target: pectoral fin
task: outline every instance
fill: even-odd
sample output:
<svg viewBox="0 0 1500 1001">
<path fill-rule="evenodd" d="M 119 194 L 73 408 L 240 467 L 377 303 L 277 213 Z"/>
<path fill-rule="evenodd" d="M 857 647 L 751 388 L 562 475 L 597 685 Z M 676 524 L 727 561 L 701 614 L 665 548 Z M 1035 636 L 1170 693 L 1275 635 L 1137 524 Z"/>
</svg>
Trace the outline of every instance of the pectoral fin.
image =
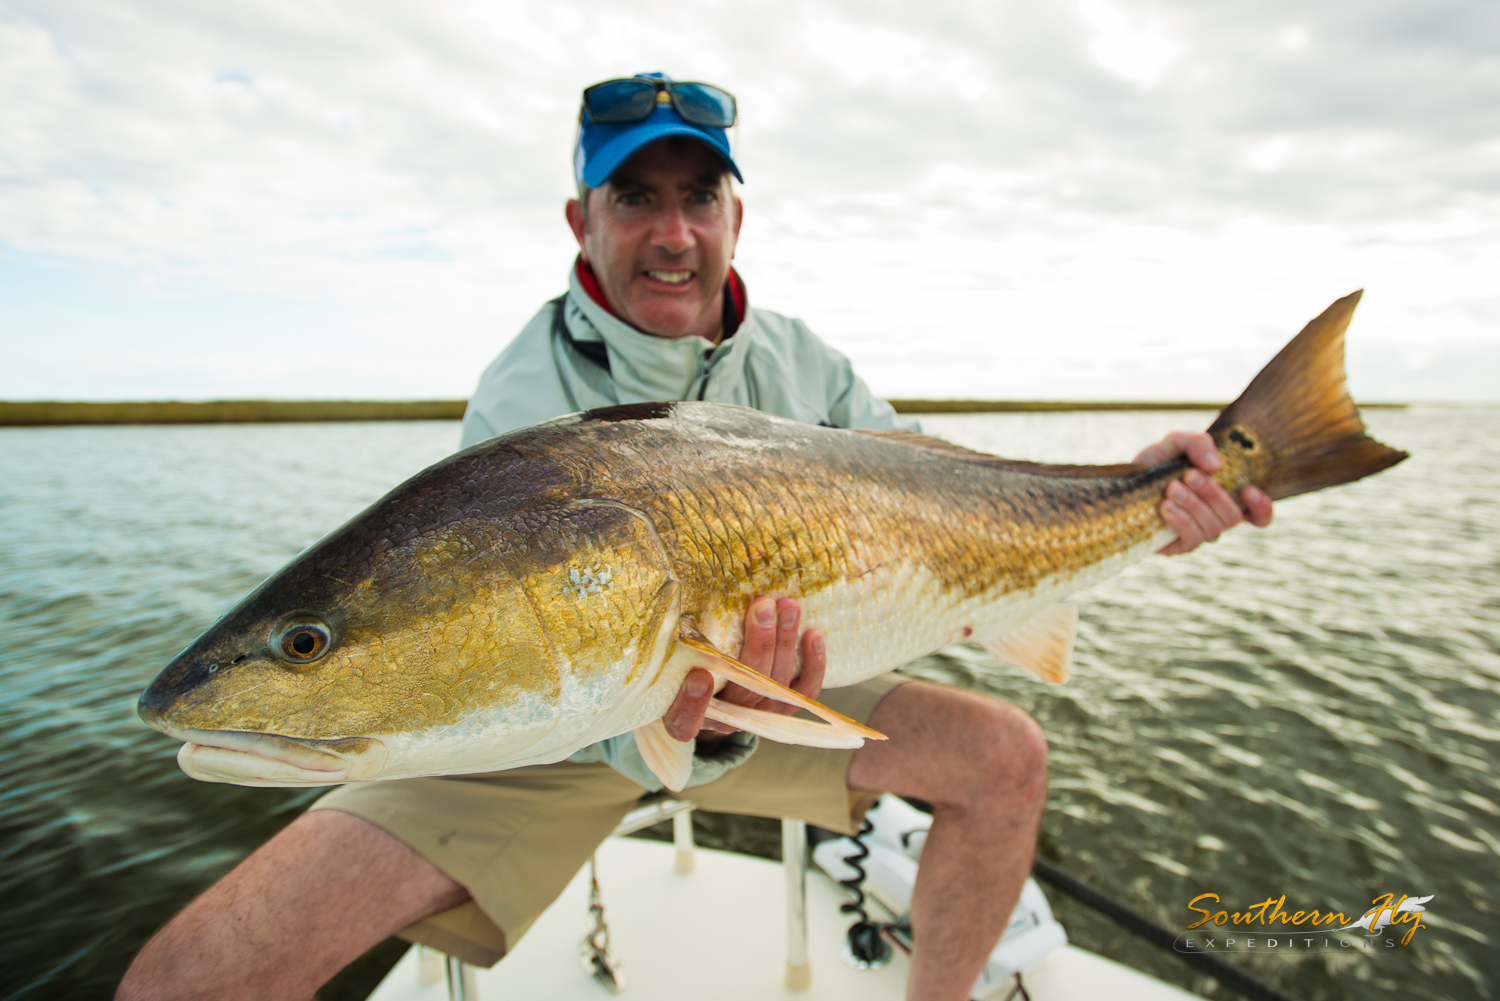
<svg viewBox="0 0 1500 1001">
<path fill-rule="evenodd" d="M 779 702 L 801 708 L 826 721 L 833 728 L 848 735 L 864 739 L 885 740 L 885 735 L 845 716 L 765 676 L 723 653 L 697 631 L 684 624 L 680 630 L 679 643 L 699 653 L 707 662 L 704 666 L 714 673 L 751 691 Z"/>
<path fill-rule="evenodd" d="M 1071 668 L 1071 658 L 1077 632 L 1078 612 L 1076 606 L 1061 602 L 1044 608 L 1010 633 L 984 643 L 984 648 L 1003 662 L 1028 670 L 1042 680 L 1059 684 L 1068 680 Z"/>
<path fill-rule="evenodd" d="M 708 718 L 783 743 L 825 748 L 850 749 L 862 746 L 864 737 L 846 733 L 831 726 L 759 709 L 743 707 L 714 698 L 705 714 Z"/>
<path fill-rule="evenodd" d="M 681 792 L 691 775 L 695 741 L 681 742 L 670 736 L 661 718 L 633 730 L 637 747 L 646 765 L 671 793 Z"/>
</svg>

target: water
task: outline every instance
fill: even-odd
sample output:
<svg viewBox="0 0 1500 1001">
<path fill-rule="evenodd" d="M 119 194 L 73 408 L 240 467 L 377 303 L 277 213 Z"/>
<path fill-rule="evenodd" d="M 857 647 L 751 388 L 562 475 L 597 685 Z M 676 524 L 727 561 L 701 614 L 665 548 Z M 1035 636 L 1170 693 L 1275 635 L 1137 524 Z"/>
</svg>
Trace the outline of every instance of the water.
<svg viewBox="0 0 1500 1001">
<path fill-rule="evenodd" d="M 1500 731 L 1500 410 L 1417 410 L 1368 414 L 1374 433 L 1415 457 L 1376 479 L 1281 504 L 1271 531 L 1242 530 L 1188 558 L 1151 561 L 1080 597 L 1083 619 L 1073 681 L 1051 688 L 966 649 L 918 663 L 911 673 L 1008 697 L 1042 721 L 1052 748 L 1051 788 L 1040 850 L 1075 874 L 1176 929 L 1193 919 L 1186 901 L 1211 890 L 1233 909 L 1287 893 L 1288 904 L 1360 913 L 1377 893 L 1435 894 L 1413 945 L 1381 955 L 1238 955 L 1233 958 L 1300 999 L 1494 997 L 1500 877 L 1500 779 L 1494 764 Z M 136 949 L 175 909 L 295 816 L 316 793 L 195 784 L 174 767 L 175 743 L 140 726 L 131 713 L 136 695 L 167 660 L 270 571 L 404 477 L 448 452 L 458 436 L 454 423 L 0 430 L 0 998 L 106 997 Z M 924 420 L 928 430 L 999 454 L 1052 461 L 1121 460 L 1171 427 L 1204 426 L 1209 414 L 948 415 Z M 1058 894 L 1052 896 L 1075 942 L 1215 997 L 1230 995 Z M 754 821 L 702 818 L 707 839 L 775 855 L 772 832 Z"/>
</svg>

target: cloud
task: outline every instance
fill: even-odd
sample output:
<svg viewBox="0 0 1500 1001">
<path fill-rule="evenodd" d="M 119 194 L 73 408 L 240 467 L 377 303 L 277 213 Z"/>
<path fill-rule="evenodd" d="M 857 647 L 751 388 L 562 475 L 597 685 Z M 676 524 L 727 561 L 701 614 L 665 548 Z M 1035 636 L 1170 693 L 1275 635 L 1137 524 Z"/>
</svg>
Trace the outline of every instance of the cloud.
<svg viewBox="0 0 1500 1001">
<path fill-rule="evenodd" d="M 1145 22 L 1110 0 L 1080 0 L 1078 7 L 1080 13 L 1094 33 L 1087 46 L 1090 56 L 1105 69 L 1124 80 L 1148 88 L 1160 83 L 1166 71 L 1183 54 L 1184 48 L 1162 28 Z"/>
<path fill-rule="evenodd" d="M 955 99 L 970 103 L 984 96 L 990 85 L 989 75 L 982 59 L 969 48 L 944 40 L 883 26 L 854 22 L 825 9 L 811 8 L 802 18 L 797 30 L 809 59 L 822 61 L 835 71 L 843 85 L 868 93 L 913 96 L 925 101 Z"/>
<path fill-rule="evenodd" d="M 1341 0 L 1332 3 L 1085 0 L 1079 4 L 645 1 L 628 9 L 600 2 L 407 4 L 386 0 L 315 5 L 270 0 L 250 7 L 158 0 L 11 2 L 0 4 L 0 273 L 86 274 L 62 297 L 0 300 L 0 351 L 25 365 L 0 364 L 0 396 L 74 395 L 72 357 L 107 359 L 117 393 L 300 395 L 334 384 L 265 367 L 267 345 L 316 341 L 341 395 L 464 395 L 482 365 L 562 282 L 573 244 L 561 221 L 578 90 L 597 79 L 654 68 L 735 90 L 745 118 L 737 137 L 748 210 L 739 259 L 757 304 L 807 316 L 884 392 L 897 395 L 1170 396 L 1228 393 L 1310 314 L 1356 286 L 1372 288 L 1350 342 L 1416 346 L 1442 358 L 1500 340 L 1500 322 L 1487 295 L 1500 244 L 1500 60 L 1485 41 L 1500 33 L 1500 9 L 1479 0 Z M 185 350 L 203 324 L 227 333 L 210 353 Z M 1463 385 L 1500 387 L 1494 367 Z"/>
<path fill-rule="evenodd" d="M 1273 172 L 1281 168 L 1295 148 L 1295 141 L 1287 136 L 1277 136 L 1257 144 L 1248 151 L 1245 157 L 1246 163 L 1255 170 L 1268 173 Z"/>
</svg>

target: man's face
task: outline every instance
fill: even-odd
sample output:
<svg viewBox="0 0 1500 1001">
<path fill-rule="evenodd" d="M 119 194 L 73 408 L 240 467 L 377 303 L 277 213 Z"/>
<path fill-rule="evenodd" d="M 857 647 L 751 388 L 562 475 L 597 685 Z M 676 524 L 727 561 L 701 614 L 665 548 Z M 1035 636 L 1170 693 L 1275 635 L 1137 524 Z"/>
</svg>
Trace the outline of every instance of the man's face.
<svg viewBox="0 0 1500 1001">
<path fill-rule="evenodd" d="M 721 322 L 723 286 L 736 245 L 742 209 L 734 197 L 721 160 L 701 143 L 690 139 L 668 139 L 646 146 L 625 163 L 603 187 L 590 191 L 586 222 L 577 200 L 570 201 L 566 212 L 585 259 L 591 266 L 612 308 L 627 322 L 638 329 L 664 337 L 702 336 L 714 340 Z"/>
</svg>

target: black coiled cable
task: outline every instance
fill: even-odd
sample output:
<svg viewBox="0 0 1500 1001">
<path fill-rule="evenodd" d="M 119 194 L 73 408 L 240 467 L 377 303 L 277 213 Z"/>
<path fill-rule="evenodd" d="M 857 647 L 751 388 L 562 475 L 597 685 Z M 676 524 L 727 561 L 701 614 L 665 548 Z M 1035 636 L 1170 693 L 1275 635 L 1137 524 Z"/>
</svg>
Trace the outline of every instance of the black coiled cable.
<svg viewBox="0 0 1500 1001">
<path fill-rule="evenodd" d="M 856 875 L 838 882 L 854 894 L 855 900 L 840 906 L 841 913 L 856 914 L 857 919 L 847 932 L 850 952 L 860 962 L 869 966 L 882 966 L 890 959 L 891 947 L 882 934 L 882 925 L 871 921 L 864 908 L 865 896 L 862 886 L 867 874 L 861 864 L 869 855 L 869 850 L 862 839 L 874 830 L 872 822 L 866 818 L 859 832 L 851 839 L 857 850 L 855 854 L 846 857 L 842 860 Z"/>
</svg>

